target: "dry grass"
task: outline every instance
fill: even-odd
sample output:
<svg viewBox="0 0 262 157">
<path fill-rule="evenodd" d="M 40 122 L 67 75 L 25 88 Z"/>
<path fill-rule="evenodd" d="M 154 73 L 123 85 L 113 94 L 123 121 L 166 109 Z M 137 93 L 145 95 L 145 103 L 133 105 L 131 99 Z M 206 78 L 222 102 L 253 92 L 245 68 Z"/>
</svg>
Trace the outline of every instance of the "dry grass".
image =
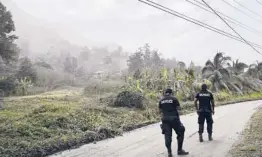
<svg viewBox="0 0 262 157">
<path fill-rule="evenodd" d="M 242 140 L 234 146 L 230 152 L 230 156 L 235 157 L 261 157 L 262 155 L 262 108 L 260 108 L 252 117 L 249 125 L 245 130 L 243 133 Z"/>
</svg>

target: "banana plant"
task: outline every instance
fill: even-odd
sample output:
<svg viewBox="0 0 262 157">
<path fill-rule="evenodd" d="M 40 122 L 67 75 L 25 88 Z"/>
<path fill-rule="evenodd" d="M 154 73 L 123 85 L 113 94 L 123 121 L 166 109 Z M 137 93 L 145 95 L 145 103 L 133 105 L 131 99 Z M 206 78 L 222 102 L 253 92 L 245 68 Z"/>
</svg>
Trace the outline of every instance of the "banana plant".
<svg viewBox="0 0 262 157">
<path fill-rule="evenodd" d="M 20 94 L 25 95 L 29 94 L 28 93 L 28 89 L 31 87 L 33 87 L 33 84 L 31 80 L 29 79 L 26 78 L 28 77 L 23 77 L 25 78 L 18 80 L 20 79 L 16 79 L 16 83 L 18 84 L 17 90 L 18 90 Z"/>
</svg>

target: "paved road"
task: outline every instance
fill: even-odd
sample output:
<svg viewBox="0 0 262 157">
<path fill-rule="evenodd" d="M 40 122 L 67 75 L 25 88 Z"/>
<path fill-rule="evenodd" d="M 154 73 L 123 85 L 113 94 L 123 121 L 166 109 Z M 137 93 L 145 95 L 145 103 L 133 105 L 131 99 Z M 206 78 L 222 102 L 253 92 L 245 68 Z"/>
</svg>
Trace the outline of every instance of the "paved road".
<svg viewBox="0 0 262 157">
<path fill-rule="evenodd" d="M 237 139 L 239 134 L 244 128 L 249 119 L 254 112 L 262 103 L 262 101 L 254 101 L 252 102 L 247 102 L 224 106 L 216 108 L 216 113 L 214 116 L 214 141 L 209 142 L 205 133 L 204 138 L 205 142 L 201 143 L 198 142 L 198 137 L 197 130 L 198 126 L 197 121 L 197 115 L 194 113 L 187 115 L 182 116 L 181 120 L 184 124 L 186 128 L 184 148 L 190 152 L 189 157 L 225 157 L 227 153 L 232 145 Z M 144 128 L 133 131 L 134 132 L 127 133 L 123 136 L 112 139 L 99 142 L 96 144 L 89 144 L 73 150 L 64 152 L 51 157 L 163 157 L 167 156 L 165 147 L 164 146 L 164 139 L 158 124 L 154 124 Z M 177 146 L 176 143 L 176 137 L 173 133 L 173 150 L 175 151 Z"/>
</svg>

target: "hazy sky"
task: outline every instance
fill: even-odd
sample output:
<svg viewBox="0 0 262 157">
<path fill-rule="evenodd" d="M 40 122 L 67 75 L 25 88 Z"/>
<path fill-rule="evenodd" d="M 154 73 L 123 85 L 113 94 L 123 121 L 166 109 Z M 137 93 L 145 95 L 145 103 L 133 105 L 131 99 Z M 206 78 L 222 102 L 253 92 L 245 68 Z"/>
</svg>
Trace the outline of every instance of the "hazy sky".
<svg viewBox="0 0 262 157">
<path fill-rule="evenodd" d="M 113 43 L 122 45 L 127 50 L 132 52 L 145 43 L 149 43 L 154 48 L 158 49 L 166 57 L 174 57 L 187 63 L 193 60 L 195 63 L 203 65 L 206 60 L 212 57 L 218 50 L 222 51 L 236 59 L 238 58 L 249 63 L 257 60 L 261 60 L 262 56 L 258 54 L 246 44 L 235 41 L 185 21 L 139 2 L 138 0 L 3 0 L 3 3 L 7 5 L 14 13 L 14 18 L 18 21 L 17 30 L 21 32 L 23 27 L 30 27 L 35 24 L 43 28 L 48 27 L 64 38 L 73 43 L 80 44 L 93 43 Z M 253 28 L 262 31 L 262 6 L 254 0 L 236 0 L 261 16 L 260 17 L 242 8 L 232 0 L 225 0 L 247 13 L 250 17 L 243 14 L 225 4 L 222 0 L 206 1 L 213 7 L 218 10 Z M 219 18 L 212 14 L 204 11 L 190 4 L 184 0 L 154 0 L 154 1 L 192 17 L 229 32 L 233 33 Z M 251 33 L 239 27 L 232 25 L 246 39 L 262 45 L 262 35 Z M 40 38 L 46 38 L 43 33 Z M 20 14 L 21 10 L 26 13 Z"/>
</svg>

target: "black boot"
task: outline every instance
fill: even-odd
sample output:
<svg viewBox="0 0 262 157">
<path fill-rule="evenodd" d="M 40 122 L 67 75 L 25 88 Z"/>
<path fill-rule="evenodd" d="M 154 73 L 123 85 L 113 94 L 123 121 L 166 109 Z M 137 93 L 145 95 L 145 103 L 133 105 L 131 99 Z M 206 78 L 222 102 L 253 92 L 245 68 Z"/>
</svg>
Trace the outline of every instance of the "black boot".
<svg viewBox="0 0 262 157">
<path fill-rule="evenodd" d="M 188 155 L 189 153 L 190 152 L 186 152 L 186 151 L 182 149 L 183 150 L 179 150 L 177 153 L 177 155 Z"/>
<path fill-rule="evenodd" d="M 202 142 L 203 142 L 203 138 L 202 134 L 199 134 L 199 141 Z"/>
<path fill-rule="evenodd" d="M 168 157 L 173 157 L 171 148 L 168 148 Z"/>
<path fill-rule="evenodd" d="M 212 135 L 213 134 L 209 134 L 208 137 L 209 141 L 212 141 L 213 140 Z"/>
<path fill-rule="evenodd" d="M 202 134 L 204 130 L 204 124 L 199 124 L 199 132 L 198 130 L 199 136 L 199 141 L 202 142 L 203 142 L 203 138 Z"/>
<path fill-rule="evenodd" d="M 213 130 L 212 132 L 213 129 L 213 123 L 208 123 L 207 126 L 208 137 L 209 141 L 212 141 L 213 140 L 212 135 Z"/>
</svg>

